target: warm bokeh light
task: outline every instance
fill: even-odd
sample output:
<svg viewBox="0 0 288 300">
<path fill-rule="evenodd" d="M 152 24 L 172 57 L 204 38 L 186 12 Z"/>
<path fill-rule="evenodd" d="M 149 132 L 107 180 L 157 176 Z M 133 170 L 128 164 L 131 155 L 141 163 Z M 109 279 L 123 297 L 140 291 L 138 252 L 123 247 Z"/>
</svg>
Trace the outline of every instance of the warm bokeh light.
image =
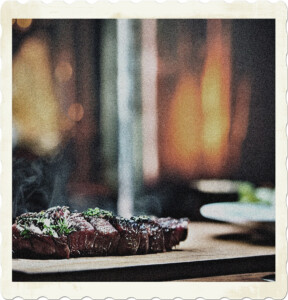
<svg viewBox="0 0 288 300">
<path fill-rule="evenodd" d="M 32 23 L 32 19 L 17 19 L 17 21 L 16 21 L 19 28 L 23 30 L 24 30 L 28 29 L 31 25 Z"/>
<path fill-rule="evenodd" d="M 202 70 L 197 74 L 192 70 L 180 71 L 175 90 L 167 110 L 164 129 L 164 142 L 160 148 L 161 158 L 167 172 L 190 178 L 202 176 L 209 177 L 221 177 L 231 173 L 239 164 L 241 153 L 242 144 L 246 136 L 247 131 L 251 93 L 251 87 L 247 77 L 236 83 L 236 96 L 234 100 L 232 110 L 232 92 L 231 39 L 230 22 L 226 20 L 207 20 L 206 54 Z M 186 54 L 184 58 L 187 66 L 190 58 Z"/>
<path fill-rule="evenodd" d="M 60 61 L 57 65 L 54 72 L 55 76 L 55 77 L 60 83 L 64 83 L 68 81 L 72 78 L 73 70 L 73 69 L 70 63 L 66 61 Z"/>
<path fill-rule="evenodd" d="M 207 20 L 207 53 L 202 80 L 201 90 L 202 94 L 201 96 L 203 112 L 203 142 L 204 158 L 207 170 L 212 175 L 221 173 L 228 155 L 229 136 L 230 124 L 230 103 L 231 97 L 230 93 L 231 81 L 231 64 L 230 59 L 231 55 L 230 36 L 229 28 L 224 26 L 223 21 L 219 20 Z"/>
<path fill-rule="evenodd" d="M 53 86 L 53 82 L 51 74 L 51 64 L 49 58 L 49 48 L 47 44 L 43 39 L 32 37 L 25 40 L 19 52 L 13 60 L 13 124 L 15 125 L 18 135 L 18 145 L 27 147 L 36 154 L 44 155 L 53 152 L 57 147 L 61 141 L 61 120 L 59 103 L 55 96 Z"/>
<path fill-rule="evenodd" d="M 163 150 L 163 155 L 169 169 L 174 170 L 183 174 L 188 175 L 192 173 L 196 173 L 198 168 L 197 164 L 201 156 L 201 149 L 202 149 L 200 136 L 201 132 L 201 119 L 202 111 L 201 113 L 200 92 L 199 87 L 197 84 L 197 80 L 190 74 L 183 74 L 180 79 L 175 92 L 169 111 L 166 127 L 166 146 Z"/>
<path fill-rule="evenodd" d="M 78 122 L 83 118 L 84 114 L 84 110 L 83 106 L 79 103 L 72 103 L 68 110 L 68 114 L 69 118 L 73 121 Z"/>
</svg>

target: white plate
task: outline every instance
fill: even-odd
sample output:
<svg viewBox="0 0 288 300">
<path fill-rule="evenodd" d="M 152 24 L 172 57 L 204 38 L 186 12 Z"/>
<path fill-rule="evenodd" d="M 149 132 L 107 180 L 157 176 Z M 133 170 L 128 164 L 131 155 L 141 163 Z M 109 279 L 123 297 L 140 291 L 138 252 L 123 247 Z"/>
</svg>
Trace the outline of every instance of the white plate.
<svg viewBox="0 0 288 300">
<path fill-rule="evenodd" d="M 253 223 L 257 222 L 258 223 L 275 222 L 275 207 L 266 205 L 245 203 L 237 202 L 221 202 L 219 203 L 214 203 L 205 205 L 201 207 L 200 211 L 203 216 L 209 219 L 226 222 L 238 224 Z"/>
<path fill-rule="evenodd" d="M 203 179 L 199 180 L 195 180 L 191 181 L 190 186 L 192 188 L 204 193 L 211 194 L 209 193 L 216 194 L 234 194 L 238 192 L 239 186 L 244 182 L 238 181 L 234 181 L 222 179 Z"/>
</svg>

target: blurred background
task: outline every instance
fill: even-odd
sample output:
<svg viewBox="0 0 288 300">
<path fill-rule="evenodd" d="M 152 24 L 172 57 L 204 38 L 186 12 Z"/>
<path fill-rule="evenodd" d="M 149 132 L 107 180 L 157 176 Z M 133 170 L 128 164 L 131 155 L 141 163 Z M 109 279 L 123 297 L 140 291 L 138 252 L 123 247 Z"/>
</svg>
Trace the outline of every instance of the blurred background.
<svg viewBox="0 0 288 300">
<path fill-rule="evenodd" d="M 275 183 L 275 22 L 271 19 L 208 20 L 200 19 L 119 20 L 59 19 L 14 19 L 13 28 L 13 217 L 27 211 L 36 211 L 56 205 L 68 205 L 73 211 L 98 206 L 126 216 L 133 214 L 151 214 L 159 216 L 188 217 L 192 220 L 202 219 L 198 209 L 204 204 L 217 201 L 237 201 L 237 183 L 245 181 L 257 186 L 274 187 Z"/>
</svg>

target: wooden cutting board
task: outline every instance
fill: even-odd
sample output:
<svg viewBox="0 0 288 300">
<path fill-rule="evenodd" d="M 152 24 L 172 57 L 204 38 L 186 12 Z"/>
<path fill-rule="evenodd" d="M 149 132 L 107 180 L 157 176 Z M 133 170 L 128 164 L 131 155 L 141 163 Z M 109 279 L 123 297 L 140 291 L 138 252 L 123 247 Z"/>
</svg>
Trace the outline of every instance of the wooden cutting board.
<svg viewBox="0 0 288 300">
<path fill-rule="evenodd" d="M 138 281 L 157 280 L 165 280 L 240 273 L 275 271 L 275 247 L 272 245 L 259 245 L 255 241 L 250 239 L 250 235 L 241 228 L 229 224 L 217 223 L 196 222 L 189 224 L 187 240 L 183 242 L 174 250 L 170 252 L 153 254 L 129 256 L 87 257 L 64 259 L 66 260 L 43 260 L 21 259 L 13 259 L 13 280 L 52 281 L 60 280 L 73 281 L 126 281 L 134 280 Z"/>
</svg>

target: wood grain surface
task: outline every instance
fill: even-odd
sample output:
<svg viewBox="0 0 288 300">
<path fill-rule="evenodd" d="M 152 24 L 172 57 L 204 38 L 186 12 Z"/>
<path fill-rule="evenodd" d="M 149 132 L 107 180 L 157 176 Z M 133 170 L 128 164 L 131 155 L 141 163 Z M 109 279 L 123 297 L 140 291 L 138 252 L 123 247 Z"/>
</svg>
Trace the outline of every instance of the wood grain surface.
<svg viewBox="0 0 288 300">
<path fill-rule="evenodd" d="M 13 259 L 13 280 L 17 281 L 20 280 L 70 280 L 86 281 L 97 280 L 102 281 L 111 280 L 115 281 L 120 280 L 134 280 L 138 281 L 147 280 L 168 280 L 230 274 L 257 272 L 269 272 L 275 270 L 275 248 L 272 242 L 255 239 L 251 233 L 246 231 L 242 228 L 228 224 L 207 222 L 197 222 L 189 224 L 188 237 L 186 241 L 181 243 L 176 249 L 170 252 L 144 255 L 128 256 L 91 257 L 73 258 L 62 260 L 43 260 L 21 259 Z"/>
</svg>

